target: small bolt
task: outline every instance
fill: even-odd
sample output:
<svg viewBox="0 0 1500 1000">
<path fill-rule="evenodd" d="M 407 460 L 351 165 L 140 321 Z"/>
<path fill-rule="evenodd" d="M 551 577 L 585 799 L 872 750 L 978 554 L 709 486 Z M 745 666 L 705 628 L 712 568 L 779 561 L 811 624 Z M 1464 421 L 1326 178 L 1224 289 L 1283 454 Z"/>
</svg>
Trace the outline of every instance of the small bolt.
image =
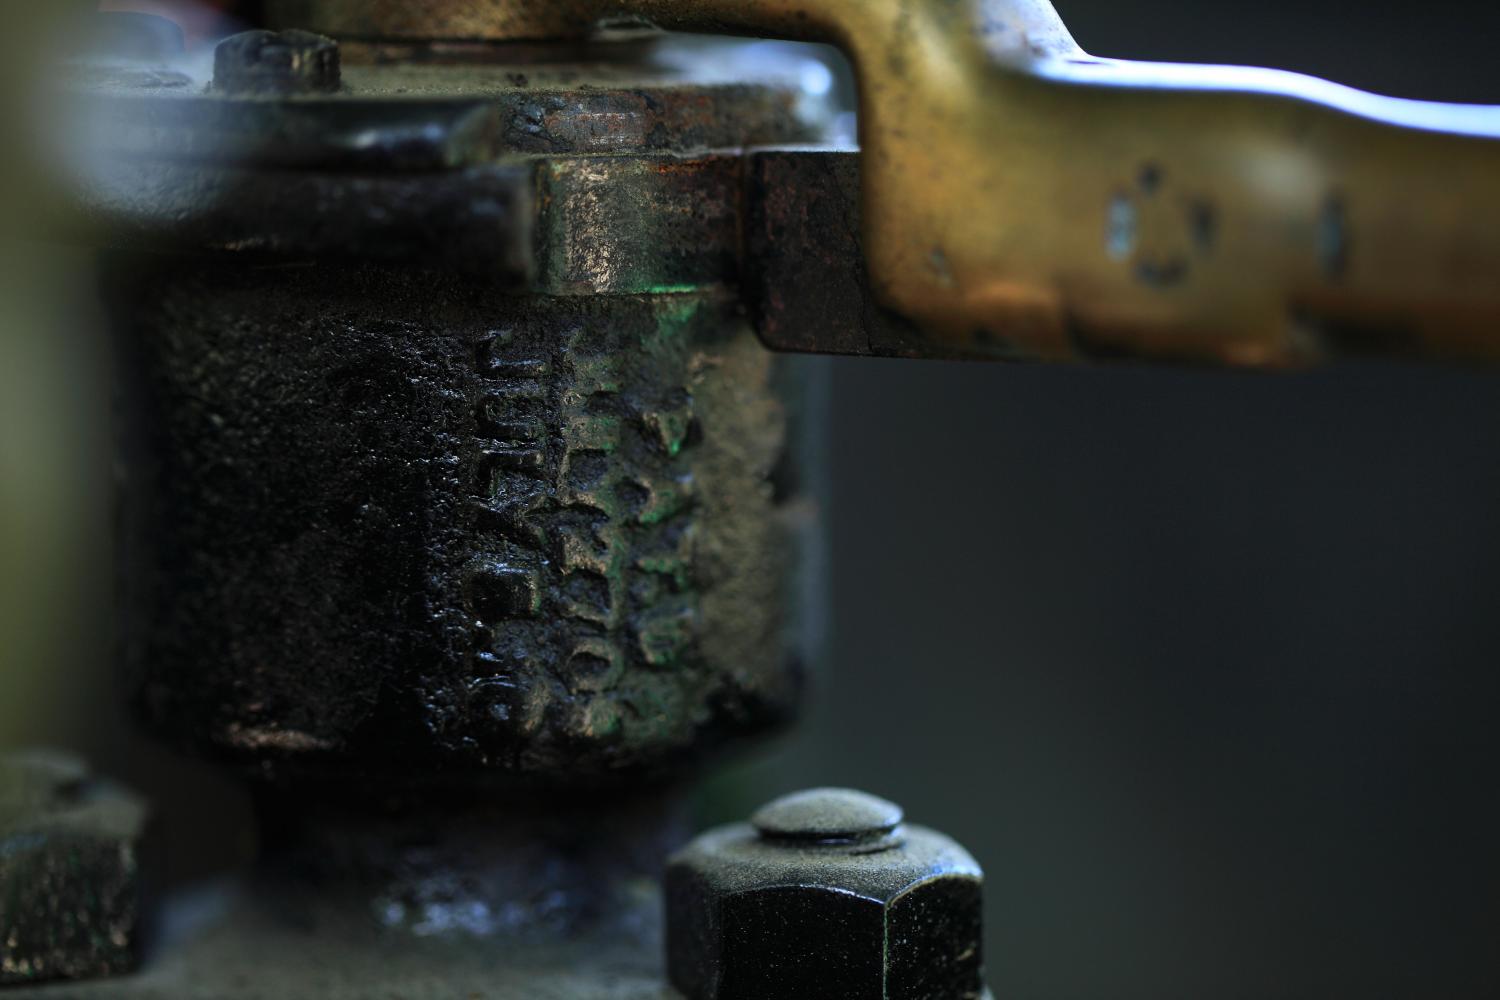
<svg viewBox="0 0 1500 1000">
<path fill-rule="evenodd" d="M 224 93 L 285 93 L 338 90 L 341 85 L 340 53 L 337 41 L 302 30 L 281 31 L 253 30 L 234 35 L 219 43 L 215 51 L 213 89 Z"/>
<path fill-rule="evenodd" d="M 981 954 L 981 870 L 965 850 L 944 835 L 923 828 L 903 826 L 903 811 L 893 803 L 847 789 L 817 789 L 780 798 L 756 812 L 751 824 L 736 824 L 705 833 L 671 860 L 666 878 L 669 975 L 674 986 L 690 1000 L 776 1000 L 803 996 L 834 1000 L 973 1000 L 984 993 Z"/>
</svg>

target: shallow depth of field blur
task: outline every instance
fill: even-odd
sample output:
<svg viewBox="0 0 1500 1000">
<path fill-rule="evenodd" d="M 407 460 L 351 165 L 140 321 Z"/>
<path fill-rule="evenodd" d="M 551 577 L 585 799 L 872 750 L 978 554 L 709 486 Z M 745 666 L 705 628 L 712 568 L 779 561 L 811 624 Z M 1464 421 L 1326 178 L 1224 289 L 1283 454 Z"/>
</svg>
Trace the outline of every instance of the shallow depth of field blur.
<svg viewBox="0 0 1500 1000">
<path fill-rule="evenodd" d="M 988 950 L 992 988 L 1008 1000 L 1500 996 L 1500 725 L 1500 528 L 1500 373 L 1364 364 L 1287 377 L 1139 368 L 1049 368 L 831 361 L 831 652 L 804 727 L 777 746 L 715 779 L 701 801 L 704 822 L 735 818 L 765 796 L 808 784 L 850 784 L 892 798 L 970 847 L 989 873 Z M 87 252 L 38 240 L 28 222 L 36 205 L 62 195 L 40 160 L 47 105 L 32 65 L 62 3 L 9 10 L 0 91 L 8 153 L 0 161 L 0 744 L 73 746 L 155 799 L 169 845 L 170 881 L 181 885 L 240 863 L 249 852 L 248 811 L 235 783 L 136 738 L 121 713 L 109 670 L 109 393 L 102 321 L 93 304 Z M 1500 29 L 1500 4 L 1450 1 L 1398 9 L 1328 0 L 1064 0 L 1059 5 L 1083 46 L 1102 55 L 1277 65 L 1380 91 L 1433 99 L 1500 101 L 1500 74 L 1489 48 Z"/>
</svg>

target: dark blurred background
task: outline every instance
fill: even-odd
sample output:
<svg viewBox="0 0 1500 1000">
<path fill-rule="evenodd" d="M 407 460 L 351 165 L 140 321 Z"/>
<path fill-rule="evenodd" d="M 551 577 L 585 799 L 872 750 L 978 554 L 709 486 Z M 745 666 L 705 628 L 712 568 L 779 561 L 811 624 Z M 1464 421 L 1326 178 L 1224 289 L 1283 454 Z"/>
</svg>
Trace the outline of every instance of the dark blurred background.
<svg viewBox="0 0 1500 1000">
<path fill-rule="evenodd" d="M 769 791 L 814 782 L 854 783 L 901 801 L 911 816 L 954 834 L 980 858 L 989 876 L 988 961 L 996 995 L 1011 1000 L 1500 996 L 1500 374 L 1359 364 L 1294 377 L 1126 368 L 1071 369 L 841 361 L 833 363 L 832 656 L 825 687 L 800 735 L 751 779 Z M 1500 3 L 1354 4 L 1337 0 L 1058 0 L 1082 47 L 1103 56 L 1276 65 L 1391 94 L 1455 101 L 1500 101 Z"/>
<path fill-rule="evenodd" d="M 774 750 L 715 779 L 703 803 L 704 820 L 731 818 L 758 798 L 806 784 L 849 783 L 887 796 L 966 843 L 989 872 L 989 964 L 995 993 L 1005 1000 L 1500 996 L 1500 599 L 1500 374 L 1363 364 L 1281 377 L 1131 367 L 1054 369 L 836 360 L 830 368 L 831 652 L 806 724 Z M 176 879 L 200 877 L 246 851 L 244 806 L 230 783 L 130 737 L 102 667 L 108 632 L 92 618 L 36 614 L 72 588 L 107 534 L 107 502 L 86 458 L 103 453 L 86 429 L 103 396 L 64 338 L 40 346 L 0 337 L 1 516 L 0 622 L 9 638 L 0 704 L 2 741 L 72 744 L 160 801 Z M 1307 71 L 1382 92 L 1447 100 L 1500 101 L 1493 42 L 1500 34 L 1500 5 L 1455 2 L 1400 6 L 1317 0 L 1067 0 L 1059 5 L 1084 47 L 1104 56 L 1256 63 Z M 59 319 L 48 284 L 2 268 L 18 316 Z M 55 468 L 39 461 L 62 447 L 82 460 Z M 57 400 L 85 400 L 63 422 Z"/>
</svg>

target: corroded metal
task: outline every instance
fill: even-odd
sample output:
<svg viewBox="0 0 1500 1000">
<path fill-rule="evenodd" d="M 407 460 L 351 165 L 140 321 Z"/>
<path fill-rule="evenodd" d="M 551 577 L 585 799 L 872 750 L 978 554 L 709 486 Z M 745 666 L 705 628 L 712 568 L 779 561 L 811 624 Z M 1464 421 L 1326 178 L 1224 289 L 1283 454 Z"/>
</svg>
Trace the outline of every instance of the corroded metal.
<svg viewBox="0 0 1500 1000">
<path fill-rule="evenodd" d="M 1500 184 L 1500 111 L 1377 98 L 1292 74 L 1258 70 L 1137 64 L 1095 59 L 1079 50 L 1047 0 L 592 0 L 395 3 L 286 0 L 278 8 L 321 30 L 371 36 L 535 37 L 577 33 L 603 20 L 637 16 L 668 28 L 833 41 L 850 53 L 860 74 L 865 246 L 876 300 L 919 328 L 918 353 L 1064 359 L 1093 354 L 1181 358 L 1249 365 L 1296 363 L 1339 351 L 1500 360 Z"/>
<path fill-rule="evenodd" d="M 131 971 L 139 961 L 146 921 L 144 880 L 147 811 L 143 802 L 122 789 L 92 777 L 83 763 L 65 755 L 31 752 L 0 757 L 0 986 L 99 977 Z"/>
<path fill-rule="evenodd" d="M 125 271 L 116 299 L 137 439 L 129 465 L 135 535 L 128 575 L 134 629 L 127 643 L 141 712 L 170 738 L 243 761 L 417 773 L 436 768 L 544 775 L 553 785 L 638 774 L 777 724 L 789 715 L 798 689 L 797 667 L 785 646 L 792 542 L 774 480 L 788 437 L 773 358 L 716 295 L 509 300 L 462 280 L 374 269 L 247 269 L 176 262 L 163 271 Z"/>
<path fill-rule="evenodd" d="M 787 797 L 760 810 L 751 824 L 736 824 L 704 834 L 672 859 L 666 880 L 669 976 L 687 1000 L 758 1000 L 769 997 L 816 997 L 828 1000 L 970 1000 L 984 994 L 981 930 L 982 872 L 959 845 L 935 831 L 902 824 L 901 810 L 890 803 L 846 789 L 818 789 Z"/>
</svg>

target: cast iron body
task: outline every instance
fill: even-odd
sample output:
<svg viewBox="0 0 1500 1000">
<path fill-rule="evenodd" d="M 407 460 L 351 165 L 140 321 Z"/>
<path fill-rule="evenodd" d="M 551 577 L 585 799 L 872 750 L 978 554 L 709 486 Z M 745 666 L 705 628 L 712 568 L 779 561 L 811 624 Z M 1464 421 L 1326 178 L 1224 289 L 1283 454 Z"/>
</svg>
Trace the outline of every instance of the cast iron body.
<svg viewBox="0 0 1500 1000">
<path fill-rule="evenodd" d="M 811 530 L 795 444 L 806 431 L 801 379 L 756 340 L 737 296 L 740 152 L 747 143 L 812 140 L 820 127 L 794 63 L 749 79 L 733 48 L 633 40 L 589 46 L 342 47 L 312 36 L 255 34 L 224 43 L 212 84 L 185 68 L 116 63 L 78 70 L 76 160 L 81 202 L 111 248 L 101 267 L 120 367 L 122 663 L 137 712 L 154 733 L 188 751 L 234 764 L 256 783 L 263 856 L 250 888 L 214 894 L 195 924 L 178 919 L 140 977 L 68 987 L 68 997 L 487 997 L 646 998 L 660 995 L 662 940 L 655 878 L 681 829 L 673 786 L 727 744 L 768 733 L 792 717 L 803 680 L 797 550 Z"/>
</svg>

